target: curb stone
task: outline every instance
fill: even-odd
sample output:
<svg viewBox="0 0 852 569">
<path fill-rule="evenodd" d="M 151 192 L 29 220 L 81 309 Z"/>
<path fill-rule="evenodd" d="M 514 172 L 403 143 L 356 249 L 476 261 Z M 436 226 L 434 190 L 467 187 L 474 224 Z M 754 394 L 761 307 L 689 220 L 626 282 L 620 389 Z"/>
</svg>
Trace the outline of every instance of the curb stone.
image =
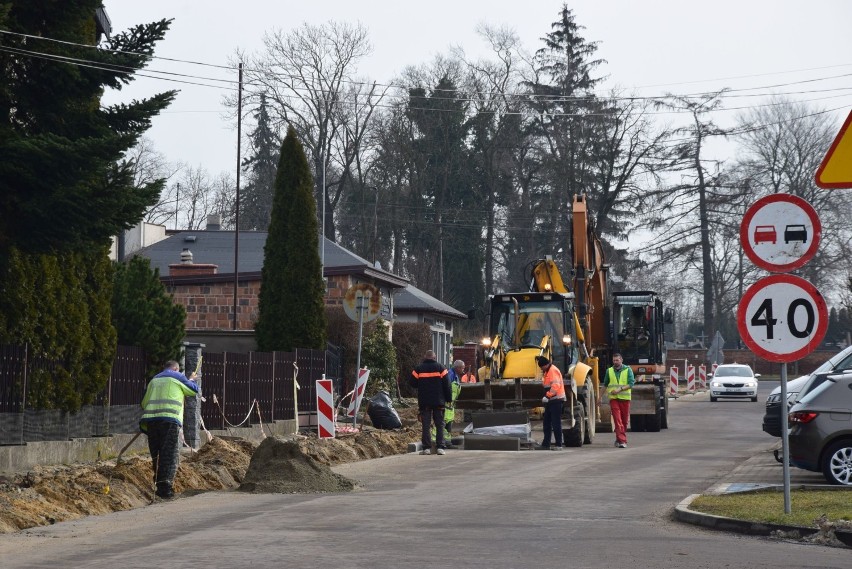
<svg viewBox="0 0 852 569">
<path fill-rule="evenodd" d="M 753 535 L 769 536 L 776 531 L 781 531 L 787 533 L 795 533 L 802 537 L 813 535 L 820 531 L 816 528 L 759 522 L 743 520 L 708 514 L 689 509 L 690 504 L 702 494 L 693 494 L 682 500 L 674 509 L 674 519 L 681 522 L 721 531 L 727 531 Z M 838 540 L 847 546 L 852 547 L 852 531 L 844 530 L 835 530 L 835 534 Z"/>
</svg>

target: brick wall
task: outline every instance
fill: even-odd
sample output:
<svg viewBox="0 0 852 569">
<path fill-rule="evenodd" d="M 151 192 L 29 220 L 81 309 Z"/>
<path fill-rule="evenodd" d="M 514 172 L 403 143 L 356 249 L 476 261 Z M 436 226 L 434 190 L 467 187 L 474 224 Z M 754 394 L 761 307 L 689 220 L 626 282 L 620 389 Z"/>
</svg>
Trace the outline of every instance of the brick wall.
<svg viewBox="0 0 852 569">
<path fill-rule="evenodd" d="M 327 285 L 326 306 L 341 306 L 346 292 L 353 283 L 351 277 L 347 275 L 335 275 L 327 277 Z"/>
<path fill-rule="evenodd" d="M 170 286 L 166 288 L 177 303 L 182 304 L 187 312 L 186 328 L 193 330 L 232 330 L 233 299 L 233 282 L 226 283 L 210 283 Z M 260 281 L 240 281 L 238 287 L 237 330 L 253 330 L 257 316 Z"/>
</svg>

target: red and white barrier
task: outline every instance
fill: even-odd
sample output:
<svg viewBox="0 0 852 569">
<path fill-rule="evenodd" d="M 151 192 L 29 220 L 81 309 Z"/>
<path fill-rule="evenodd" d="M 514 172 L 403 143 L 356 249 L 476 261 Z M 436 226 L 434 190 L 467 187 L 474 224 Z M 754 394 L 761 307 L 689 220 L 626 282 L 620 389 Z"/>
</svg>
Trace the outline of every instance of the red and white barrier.
<svg viewBox="0 0 852 569">
<path fill-rule="evenodd" d="M 670 395 L 677 395 L 678 389 L 678 367 L 674 366 L 670 368 L 670 387 L 669 391 Z"/>
<path fill-rule="evenodd" d="M 715 363 L 713 363 L 712 366 L 711 372 L 715 377 L 716 370 L 719 364 Z"/>
<path fill-rule="evenodd" d="M 318 430 L 318 435 L 320 439 L 331 438 L 335 438 L 335 428 L 332 384 L 332 380 L 328 379 L 316 380 L 316 397 L 318 422 L 317 426 Z"/>
<path fill-rule="evenodd" d="M 705 364 L 701 364 L 699 367 L 699 385 L 700 389 L 707 389 L 707 368 Z"/>
<path fill-rule="evenodd" d="M 359 372 L 354 392 L 350 401 L 347 412 L 347 417 L 356 417 L 360 406 L 369 376 L 369 370 L 363 367 Z"/>
<path fill-rule="evenodd" d="M 695 365 L 689 365 L 687 369 L 687 391 L 694 392 L 696 388 L 695 381 Z"/>
</svg>

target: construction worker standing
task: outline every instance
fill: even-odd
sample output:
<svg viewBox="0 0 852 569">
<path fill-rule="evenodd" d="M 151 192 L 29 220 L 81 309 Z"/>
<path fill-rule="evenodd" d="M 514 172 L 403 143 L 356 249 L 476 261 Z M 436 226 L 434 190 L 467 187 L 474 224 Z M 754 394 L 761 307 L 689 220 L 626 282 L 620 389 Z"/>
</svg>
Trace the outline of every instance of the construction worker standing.
<svg viewBox="0 0 852 569">
<path fill-rule="evenodd" d="M 418 391 L 418 405 L 422 428 L 421 440 L 423 448 L 421 454 L 427 455 L 431 453 L 431 428 L 433 421 L 436 428 L 436 454 L 444 455 L 443 443 L 444 439 L 444 414 L 447 401 L 452 402 L 452 393 L 447 370 L 436 359 L 435 351 L 430 350 L 424 355 L 424 359 L 413 371 L 409 379 L 410 385 Z"/>
<path fill-rule="evenodd" d="M 463 376 L 465 364 L 461 359 L 454 361 L 451 369 L 448 374 L 450 382 L 451 392 L 451 400 L 447 403 L 444 414 L 444 423 L 445 431 L 443 448 L 447 448 L 451 445 L 450 440 L 452 426 L 455 416 L 455 404 L 461 389 L 460 381 L 463 381 Z"/>
<path fill-rule="evenodd" d="M 631 395 L 635 379 L 632 370 L 629 366 L 624 366 L 621 354 L 615 353 L 612 358 L 614 364 L 606 371 L 601 387 L 601 401 L 605 392 L 609 399 L 613 424 L 616 436 L 615 447 L 627 448 L 627 441 L 626 428 L 629 420 Z"/>
<path fill-rule="evenodd" d="M 563 438 L 561 417 L 566 399 L 564 384 L 561 371 L 551 363 L 549 359 L 543 356 L 537 356 L 536 361 L 543 374 L 542 384 L 545 390 L 545 394 L 541 401 L 546 405 L 543 417 L 543 440 L 540 449 L 563 450 Z M 554 446 L 550 445 L 551 431 L 556 441 Z"/>
<path fill-rule="evenodd" d="M 199 388 L 194 381 L 195 373 L 191 374 L 189 379 L 179 371 L 179 364 L 175 361 L 168 361 L 164 370 L 149 382 L 142 403 L 143 413 L 140 423 L 140 429 L 147 434 L 149 450 L 151 455 L 157 496 L 168 499 L 174 496 L 173 484 L 179 461 L 179 435 L 182 425 L 185 397 L 197 395 Z"/>
</svg>

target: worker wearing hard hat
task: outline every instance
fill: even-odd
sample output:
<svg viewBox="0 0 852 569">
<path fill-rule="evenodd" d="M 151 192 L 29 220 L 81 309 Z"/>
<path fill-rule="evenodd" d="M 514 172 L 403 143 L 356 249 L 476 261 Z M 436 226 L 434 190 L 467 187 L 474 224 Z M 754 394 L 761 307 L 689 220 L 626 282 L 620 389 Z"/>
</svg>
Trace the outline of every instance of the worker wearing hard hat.
<svg viewBox="0 0 852 569">
<path fill-rule="evenodd" d="M 563 438 L 561 417 L 566 399 L 566 395 L 561 371 L 551 363 L 547 357 L 537 355 L 536 360 L 543 374 L 542 383 L 545 393 L 542 399 L 545 409 L 543 417 L 543 440 L 539 449 L 562 450 L 563 446 Z M 551 432 L 553 433 L 556 445 L 550 446 Z"/>
<path fill-rule="evenodd" d="M 601 384 L 601 401 L 605 392 L 608 397 L 610 405 L 612 419 L 616 436 L 615 447 L 627 448 L 627 441 L 626 428 L 629 420 L 632 389 L 635 379 L 632 370 L 629 366 L 624 366 L 621 354 L 616 353 L 612 355 L 613 366 L 607 369 Z"/>
</svg>

